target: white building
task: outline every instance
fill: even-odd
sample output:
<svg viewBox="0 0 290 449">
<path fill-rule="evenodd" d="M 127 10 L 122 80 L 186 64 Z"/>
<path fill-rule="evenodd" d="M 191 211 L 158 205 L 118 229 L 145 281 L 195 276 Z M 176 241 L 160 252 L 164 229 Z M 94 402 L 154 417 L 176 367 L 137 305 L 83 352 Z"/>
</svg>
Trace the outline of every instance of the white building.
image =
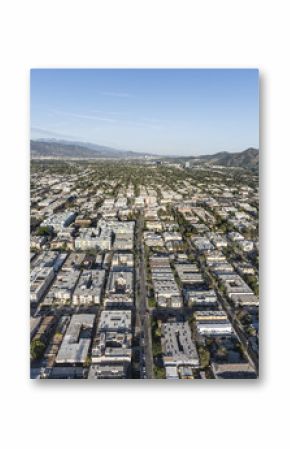
<svg viewBox="0 0 290 449">
<path fill-rule="evenodd" d="M 219 335 L 227 335 L 232 333 L 232 327 L 230 323 L 228 322 L 198 322 L 196 326 L 199 334 L 204 335 L 212 336 Z"/>
<path fill-rule="evenodd" d="M 129 253 L 115 253 L 113 256 L 112 262 L 111 266 L 113 271 L 117 271 L 128 270 L 132 269 L 134 266 L 134 261 L 133 254 Z"/>
<path fill-rule="evenodd" d="M 106 310 L 101 312 L 98 328 L 98 332 L 131 332 L 131 311 L 125 310 L 127 311 L 113 310 Z"/>
<path fill-rule="evenodd" d="M 105 270 L 87 270 L 82 272 L 75 290 L 73 296 L 73 305 L 88 304 L 100 304 L 105 278 Z"/>
<path fill-rule="evenodd" d="M 92 249 L 110 250 L 112 246 L 112 233 L 109 229 L 91 228 L 84 228 L 80 230 L 80 235 L 75 240 L 75 247 L 76 249 L 84 251 Z"/>
<path fill-rule="evenodd" d="M 131 347 L 132 343 L 132 334 L 125 332 L 100 332 L 94 342 L 92 350 L 92 363 L 96 363 L 107 364 L 114 363 L 118 364 L 123 363 L 131 363 L 132 351 Z"/>
<path fill-rule="evenodd" d="M 199 367 L 199 359 L 195 343 L 193 342 L 190 329 L 188 322 L 177 322 L 175 323 L 166 323 L 162 324 L 162 338 L 163 360 L 165 367 L 172 366 L 178 368 L 182 366 L 190 366 L 193 368 Z"/>
<path fill-rule="evenodd" d="M 232 326 L 230 322 L 227 317 L 226 313 L 222 311 L 199 311 L 194 314 L 196 322 L 196 328 L 198 333 L 202 335 L 214 336 L 217 335 L 227 335 L 233 332 Z"/>
<path fill-rule="evenodd" d="M 66 303 L 72 299 L 72 295 L 79 278 L 80 274 L 80 270 L 76 270 L 72 271 L 60 271 L 57 276 L 53 284 L 45 298 L 44 305 L 48 305 L 53 303 L 54 301 L 62 303 Z"/>
<path fill-rule="evenodd" d="M 193 305 L 209 305 L 216 304 L 217 302 L 217 296 L 214 290 L 212 289 L 210 290 L 188 290 L 185 295 L 187 301 L 190 306 Z"/>
<path fill-rule="evenodd" d="M 54 278 L 55 274 L 52 267 L 38 267 L 31 271 L 30 278 L 30 296 L 31 302 L 38 302 L 42 297 Z"/>
<path fill-rule="evenodd" d="M 59 232 L 63 230 L 63 228 L 69 226 L 74 220 L 76 216 L 75 212 L 68 211 L 66 212 L 62 212 L 53 214 L 42 222 L 41 226 L 47 226 L 53 228 L 54 232 Z"/>
<path fill-rule="evenodd" d="M 72 316 L 71 320 L 64 337 L 56 358 L 56 364 L 79 364 L 83 365 L 86 360 L 91 342 L 91 336 L 95 318 L 95 314 L 78 314 Z"/>
</svg>

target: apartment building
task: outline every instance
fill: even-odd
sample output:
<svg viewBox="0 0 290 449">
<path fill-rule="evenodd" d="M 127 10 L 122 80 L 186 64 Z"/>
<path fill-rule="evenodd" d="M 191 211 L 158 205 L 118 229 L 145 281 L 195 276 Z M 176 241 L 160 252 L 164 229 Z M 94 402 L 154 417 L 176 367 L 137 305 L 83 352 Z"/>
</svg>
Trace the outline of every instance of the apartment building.
<svg viewBox="0 0 290 449">
<path fill-rule="evenodd" d="M 105 280 L 105 270 L 84 270 L 81 275 L 79 279 L 73 295 L 73 301 L 72 301 L 74 305 L 89 304 L 100 304 Z"/>
<path fill-rule="evenodd" d="M 188 322 L 176 322 L 172 323 L 163 323 L 161 327 L 162 337 L 161 339 L 163 352 L 163 360 L 167 375 L 167 378 L 179 378 L 179 369 L 182 367 L 189 367 L 192 369 L 199 367 L 199 359 L 196 346 L 192 339 L 191 331 Z"/>
<path fill-rule="evenodd" d="M 67 329 L 60 348 L 56 358 L 56 364 L 72 364 L 83 365 L 86 360 L 91 342 L 92 332 L 93 327 L 95 319 L 95 314 L 77 314 L 72 316 L 71 320 Z"/>
</svg>

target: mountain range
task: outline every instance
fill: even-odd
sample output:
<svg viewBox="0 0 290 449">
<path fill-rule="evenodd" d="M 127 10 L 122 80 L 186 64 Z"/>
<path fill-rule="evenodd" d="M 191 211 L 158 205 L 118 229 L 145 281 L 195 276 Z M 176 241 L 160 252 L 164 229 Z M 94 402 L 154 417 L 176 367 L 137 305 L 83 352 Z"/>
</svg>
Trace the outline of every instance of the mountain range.
<svg viewBox="0 0 290 449">
<path fill-rule="evenodd" d="M 205 155 L 198 158 L 202 160 L 209 164 L 214 165 L 218 165 L 230 167 L 242 167 L 250 169 L 254 169 L 258 168 L 259 164 L 259 150 L 254 148 L 249 148 L 241 152 L 233 153 L 225 152 L 227 151 L 217 153 L 213 155 Z"/>
<path fill-rule="evenodd" d="M 80 158 L 84 159 L 101 158 L 138 158 L 149 157 L 162 158 L 161 156 L 153 154 L 122 150 L 90 143 L 65 141 L 53 139 L 39 139 L 30 141 L 31 158 Z M 205 155 L 197 157 L 187 157 L 183 159 L 201 162 L 212 165 L 218 165 L 230 167 L 242 167 L 250 169 L 257 169 L 259 165 L 259 150 L 254 148 L 249 148 L 243 151 L 234 153 L 224 151 L 211 155 Z"/>
<path fill-rule="evenodd" d="M 36 140 L 31 140 L 30 143 L 31 158 L 38 158 L 47 157 L 56 158 L 114 158 L 138 158 L 152 155 L 145 153 L 136 152 L 132 151 L 120 150 L 113 148 L 90 143 L 76 142 L 52 139 L 40 139 Z"/>
</svg>

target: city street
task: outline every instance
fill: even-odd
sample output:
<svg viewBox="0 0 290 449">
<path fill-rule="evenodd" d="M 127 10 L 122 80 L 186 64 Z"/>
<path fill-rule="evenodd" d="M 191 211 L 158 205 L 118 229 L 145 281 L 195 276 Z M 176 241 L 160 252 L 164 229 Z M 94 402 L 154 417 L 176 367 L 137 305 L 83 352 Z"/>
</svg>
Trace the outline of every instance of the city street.
<svg viewBox="0 0 290 449">
<path fill-rule="evenodd" d="M 144 250 L 144 246 L 142 236 L 143 229 L 144 223 L 144 218 L 141 213 L 137 221 L 137 248 L 139 251 L 140 256 L 139 275 L 139 284 L 138 301 L 136 301 L 136 314 L 139 314 L 141 327 L 140 337 L 140 346 L 142 346 L 144 357 L 147 378 L 153 378 L 153 362 L 152 351 L 151 332 L 150 315 L 148 309 L 147 298 L 146 275 L 146 268 Z"/>
</svg>

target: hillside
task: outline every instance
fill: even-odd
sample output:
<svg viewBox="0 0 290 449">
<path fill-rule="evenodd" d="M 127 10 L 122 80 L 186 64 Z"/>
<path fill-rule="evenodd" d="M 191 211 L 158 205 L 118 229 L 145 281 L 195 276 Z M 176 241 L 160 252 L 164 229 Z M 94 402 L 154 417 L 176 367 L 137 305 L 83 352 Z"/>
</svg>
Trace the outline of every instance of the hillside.
<svg viewBox="0 0 290 449">
<path fill-rule="evenodd" d="M 238 153 L 220 152 L 213 155 L 200 156 L 200 160 L 201 159 L 212 165 L 220 165 L 230 167 L 242 167 L 250 169 L 257 169 L 259 165 L 259 150 L 254 148 L 250 148 Z"/>
<path fill-rule="evenodd" d="M 89 143 L 73 142 L 41 139 L 42 140 L 31 140 L 30 145 L 31 157 L 34 158 L 50 157 L 55 158 L 85 158 L 83 159 L 92 158 L 130 158 L 143 157 L 149 155 L 146 153 L 140 153 L 129 151 L 118 150 L 113 148 Z"/>
<path fill-rule="evenodd" d="M 118 150 L 113 148 L 90 143 L 77 142 L 73 142 L 51 139 L 52 140 L 41 139 L 30 141 L 31 158 L 79 158 L 83 159 L 100 158 L 137 158 L 154 155 L 147 153 L 141 153 L 132 151 Z M 204 155 L 199 157 L 185 158 L 182 157 L 179 159 L 196 160 L 212 165 L 218 165 L 230 167 L 241 167 L 249 169 L 257 169 L 259 166 L 259 149 L 249 148 L 239 153 L 220 152 L 213 155 Z"/>
</svg>

